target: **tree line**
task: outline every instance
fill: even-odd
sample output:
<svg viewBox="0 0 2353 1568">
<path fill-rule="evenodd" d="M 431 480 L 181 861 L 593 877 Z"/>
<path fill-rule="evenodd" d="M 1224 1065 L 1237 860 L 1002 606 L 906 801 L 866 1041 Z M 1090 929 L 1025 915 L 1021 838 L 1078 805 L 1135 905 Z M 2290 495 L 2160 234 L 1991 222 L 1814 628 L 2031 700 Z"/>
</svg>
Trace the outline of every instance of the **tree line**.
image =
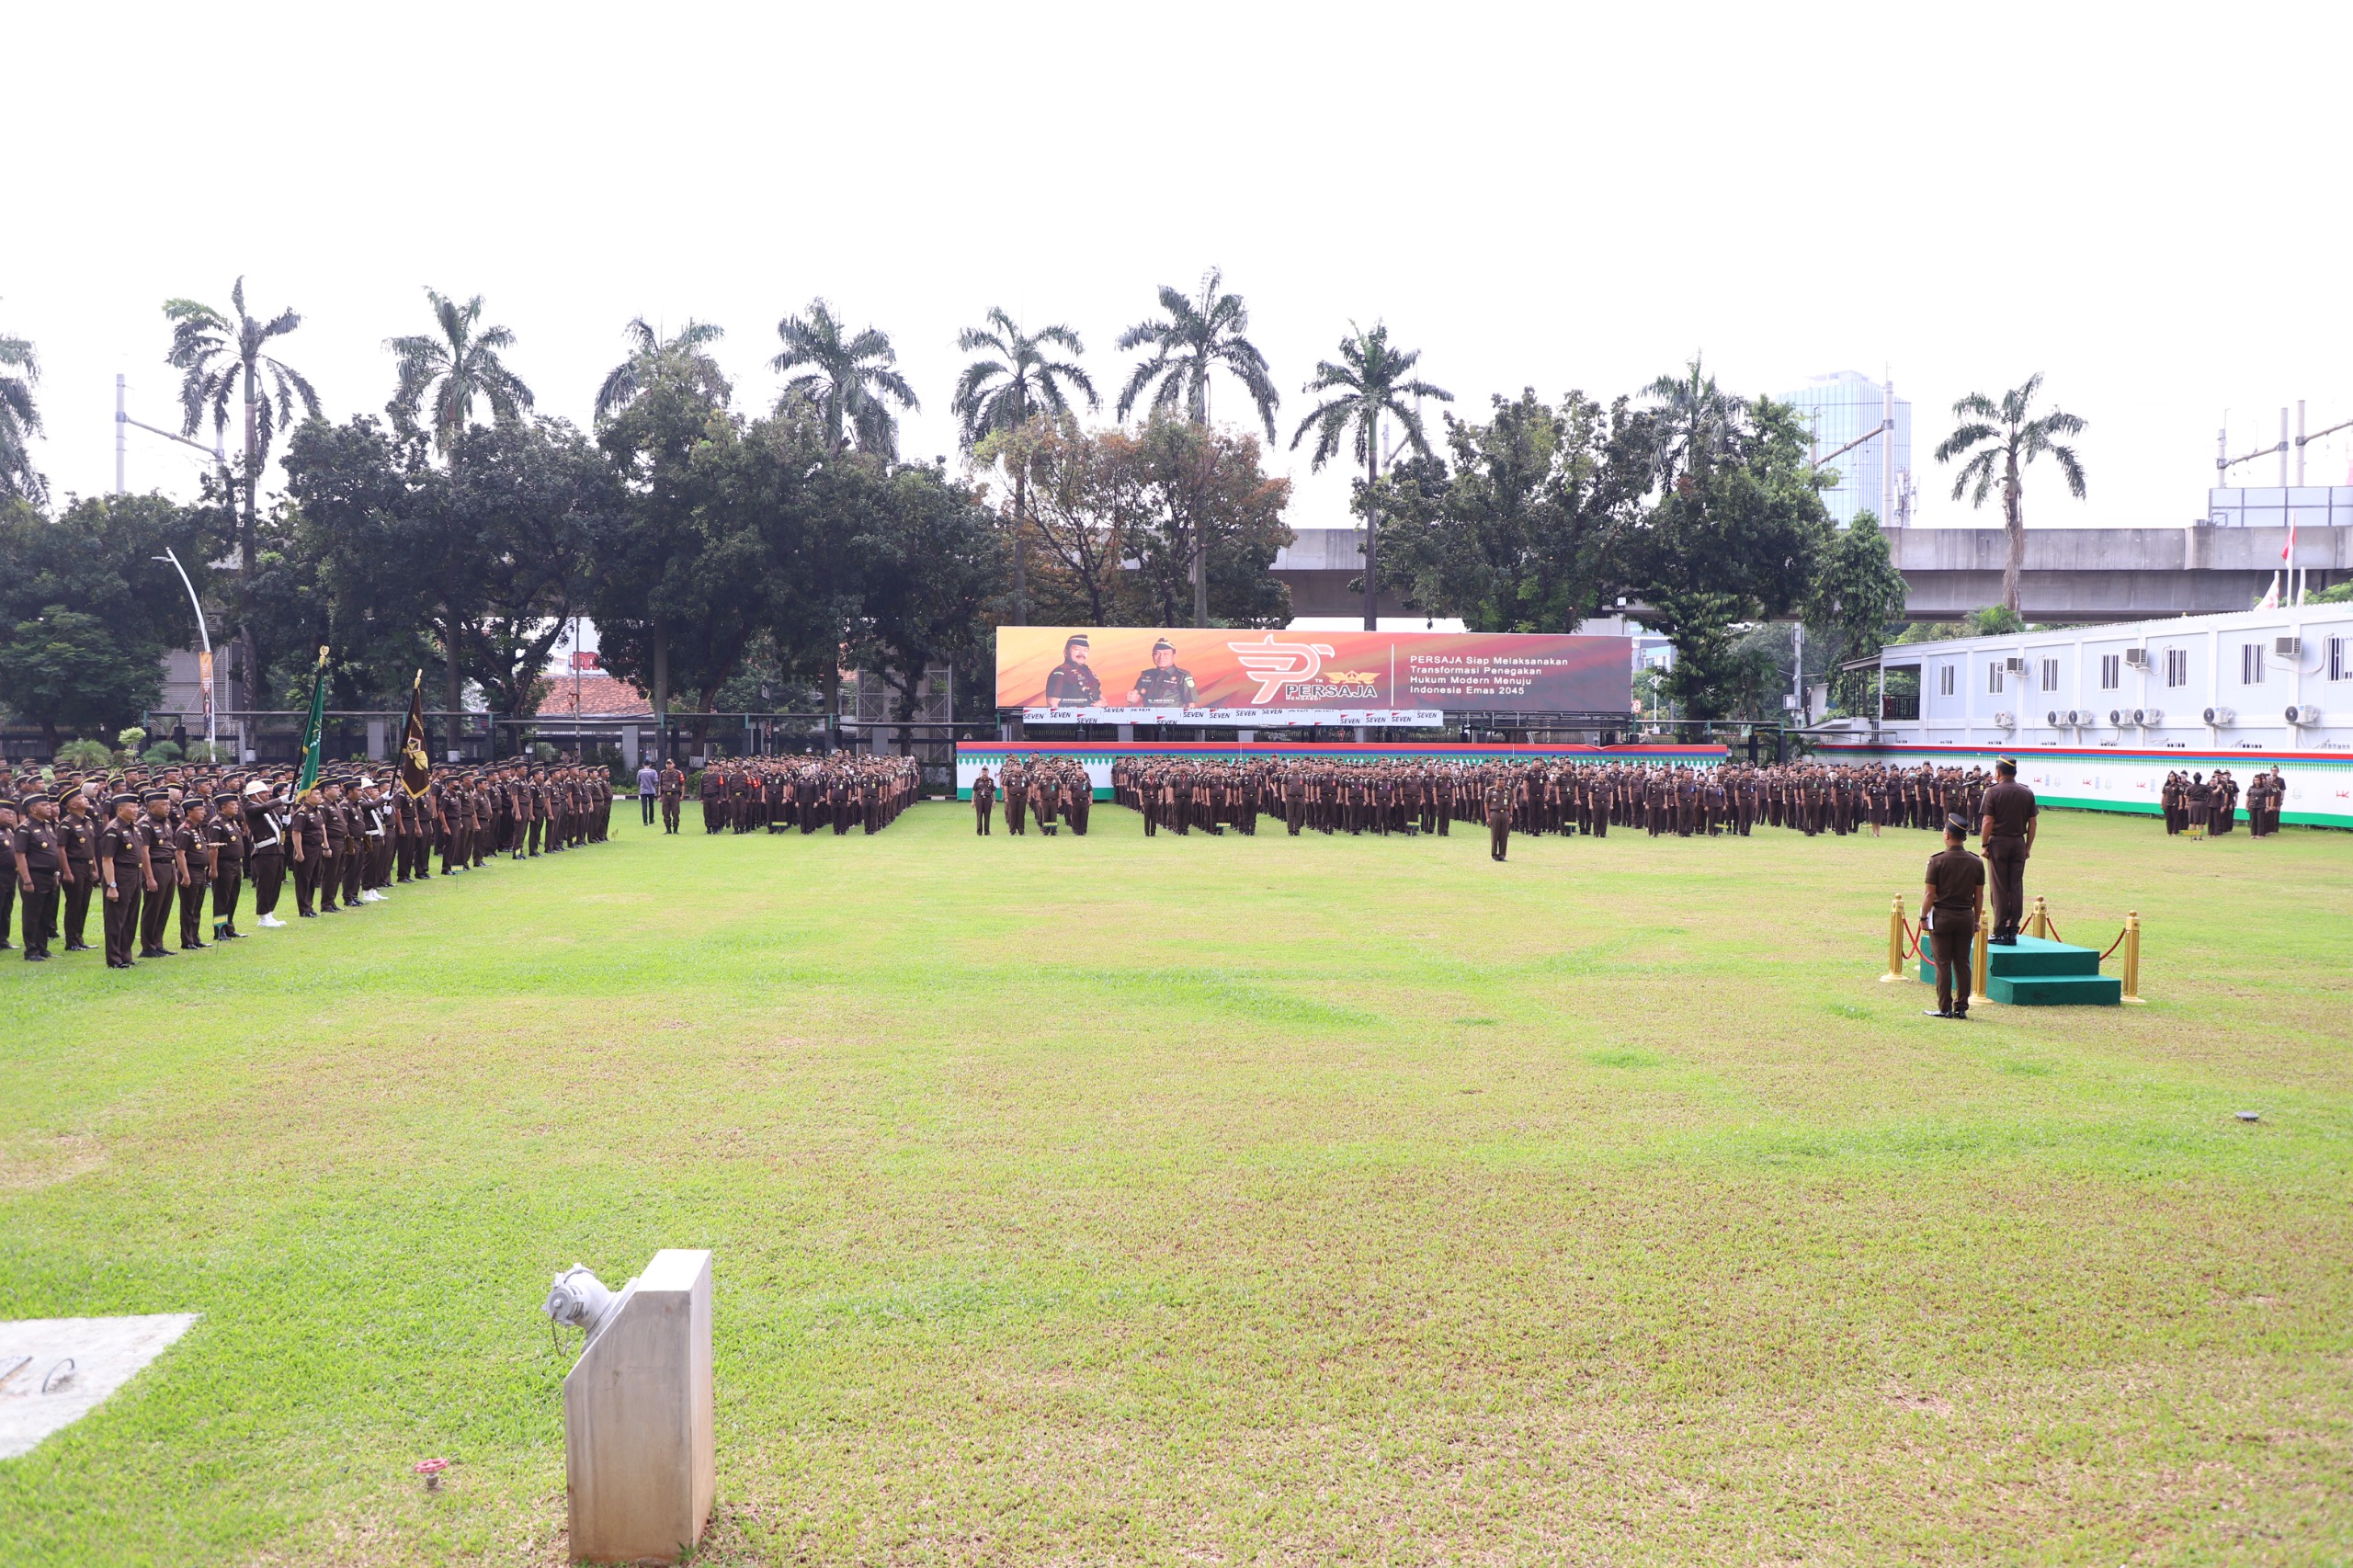
<svg viewBox="0 0 2353 1568">
<path fill-rule="evenodd" d="M 1072 326 L 1027 327 L 1001 309 L 959 337 L 968 360 L 949 398 L 966 460 L 961 472 L 898 458 L 898 418 L 922 406 L 884 331 L 849 324 L 823 298 L 778 322 L 777 403 L 747 412 L 712 355 L 718 326 L 629 324 L 627 353 L 598 386 L 589 430 L 540 415 L 483 301 L 426 291 L 431 330 L 388 340 L 393 392 L 381 414 L 332 421 L 285 347 L 301 314 L 253 315 L 239 279 L 225 310 L 184 298 L 164 306 L 186 434 L 210 429 L 230 456 L 193 506 L 150 496 L 74 500 L 54 512 L 26 441 L 40 430 L 31 347 L 0 338 L 0 702 L 48 736 L 104 732 L 154 698 L 159 653 L 194 640 L 177 577 L 145 560 L 170 546 L 196 576 L 229 665 L 260 706 L 296 707 L 324 643 L 336 707 L 398 707 L 414 669 L 431 669 L 441 704 L 528 717 L 566 619 L 594 618 L 605 667 L 682 714 L 756 707 L 750 683 L 829 703 L 838 670 L 876 671 L 909 718 L 926 666 L 985 667 L 997 623 L 1281 625 L 1290 595 L 1267 571 L 1290 534 L 1288 483 L 1265 472 L 1282 399 L 1239 297 L 1211 270 L 1193 292 L 1161 287 L 1156 310 L 1117 338 L 1133 360 L 1108 422 Z M 1303 383 L 1313 403 L 1289 437 L 1317 469 L 1346 455 L 1367 567 L 1358 583 L 1369 625 L 1381 598 L 1483 631 L 1567 631 L 1626 604 L 1673 642 L 1678 658 L 1660 694 L 1694 718 L 1764 713 L 1781 689 L 1765 620 L 1802 617 L 1826 653 L 1869 653 L 1902 615 L 1903 589 L 1872 519 L 1834 528 L 1800 415 L 1785 404 L 1727 394 L 1697 361 L 1630 396 L 1494 397 L 1483 419 L 1425 408 L 1454 402 L 1380 325 L 1352 329 Z M 2001 399 L 1964 398 L 1940 457 L 1963 462 L 1955 490 L 1999 488 L 2015 540 L 2022 540 L 2021 467 L 2048 453 L 2081 494 L 2072 415 L 2030 412 L 2040 378 Z M 1219 385 L 1242 392 L 1245 417 L 1219 423 Z M 286 487 L 265 506 L 260 476 L 279 458 Z"/>
</svg>

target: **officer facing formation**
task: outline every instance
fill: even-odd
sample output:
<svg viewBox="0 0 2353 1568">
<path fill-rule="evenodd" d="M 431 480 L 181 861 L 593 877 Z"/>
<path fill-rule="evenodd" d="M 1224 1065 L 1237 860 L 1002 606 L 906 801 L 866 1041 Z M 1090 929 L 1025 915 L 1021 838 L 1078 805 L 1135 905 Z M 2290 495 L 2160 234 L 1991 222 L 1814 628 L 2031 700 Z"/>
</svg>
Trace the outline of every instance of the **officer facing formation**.
<svg viewBox="0 0 2353 1568">
<path fill-rule="evenodd" d="M 1943 850 L 1928 858 L 1921 904 L 1936 976 L 1937 1007 L 1926 1010 L 1933 1017 L 1966 1019 L 1972 979 L 1969 970 L 1973 937 L 1983 915 L 1985 868 L 1965 846 L 1969 827 L 1968 819 L 1955 814 L 1946 824 Z"/>
</svg>

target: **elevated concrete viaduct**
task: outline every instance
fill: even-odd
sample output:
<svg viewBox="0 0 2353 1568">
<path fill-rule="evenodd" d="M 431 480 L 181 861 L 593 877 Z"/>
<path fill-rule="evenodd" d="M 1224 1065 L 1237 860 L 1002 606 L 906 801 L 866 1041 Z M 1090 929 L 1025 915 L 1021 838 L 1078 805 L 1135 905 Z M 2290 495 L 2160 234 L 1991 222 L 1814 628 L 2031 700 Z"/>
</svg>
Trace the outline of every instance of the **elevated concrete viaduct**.
<svg viewBox="0 0 2353 1568">
<path fill-rule="evenodd" d="M 2202 523 L 2170 528 L 2029 528 L 2021 584 L 2023 612 L 2029 621 L 2086 623 L 2245 610 L 2262 597 L 2280 562 L 2288 533 L 2279 528 L 2220 527 Z M 2000 602 L 2008 540 L 2003 528 L 1915 528 L 1888 530 L 1892 558 L 1907 583 L 1906 615 L 1914 620 L 1952 620 L 1978 608 Z M 1302 528 L 1294 544 L 1279 554 L 1270 573 L 1291 586 L 1296 615 L 1324 617 L 1360 615 L 1362 597 L 1347 586 L 1363 573 L 1360 534 L 1349 528 Z M 2353 527 L 2300 528 L 2294 563 L 2308 570 L 2308 588 L 2316 590 L 2353 577 Z M 1384 588 L 1379 608 L 1385 617 L 1416 613 Z"/>
</svg>

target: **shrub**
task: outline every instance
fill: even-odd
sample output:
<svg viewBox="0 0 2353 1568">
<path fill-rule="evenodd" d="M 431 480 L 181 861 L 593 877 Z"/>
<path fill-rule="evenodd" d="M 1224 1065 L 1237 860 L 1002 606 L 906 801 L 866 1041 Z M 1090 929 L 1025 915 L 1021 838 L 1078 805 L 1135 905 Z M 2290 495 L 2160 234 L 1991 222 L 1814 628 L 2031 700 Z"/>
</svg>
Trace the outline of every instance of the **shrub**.
<svg viewBox="0 0 2353 1568">
<path fill-rule="evenodd" d="M 114 755 L 102 742 L 85 739 L 76 739 L 61 746 L 54 760 L 58 768 L 74 771 L 89 771 L 108 768 L 114 764 Z"/>
</svg>

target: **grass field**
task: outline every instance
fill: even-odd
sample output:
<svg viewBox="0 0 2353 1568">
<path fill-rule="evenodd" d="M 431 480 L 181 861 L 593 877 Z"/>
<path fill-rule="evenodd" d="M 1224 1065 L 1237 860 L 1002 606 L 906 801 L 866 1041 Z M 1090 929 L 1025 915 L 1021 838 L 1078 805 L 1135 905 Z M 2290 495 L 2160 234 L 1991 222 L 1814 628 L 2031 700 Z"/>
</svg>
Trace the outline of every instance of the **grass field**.
<svg viewBox="0 0 2353 1568">
<path fill-rule="evenodd" d="M 2052 812 L 2031 871 L 2071 938 L 2108 942 L 2129 906 L 2145 917 L 2144 1008 L 1999 1009 L 1964 1026 L 1921 1017 L 1921 987 L 1879 984 L 1889 896 L 1916 900 L 1927 838 L 1526 841 L 1496 867 L 1480 839 L 1145 839 L 1131 813 L 1099 807 L 1089 838 L 974 840 L 964 809 L 923 806 L 879 838 L 650 836 L 397 892 L 391 903 L 132 971 L 0 962 L 0 1318 L 197 1310 L 202 1322 L 106 1408 L 0 1471 L 0 1562 L 26 1564 L 556 1563 L 564 1556 L 560 1348 L 537 1310 L 551 1275 L 577 1259 L 617 1285 L 663 1244 L 715 1248 L 721 1512 L 699 1561 L 722 1563 L 2353 1562 L 2353 835 L 2171 843 L 2148 821 Z M 438 1497 L 408 1472 L 428 1455 L 458 1461 Z"/>
</svg>

